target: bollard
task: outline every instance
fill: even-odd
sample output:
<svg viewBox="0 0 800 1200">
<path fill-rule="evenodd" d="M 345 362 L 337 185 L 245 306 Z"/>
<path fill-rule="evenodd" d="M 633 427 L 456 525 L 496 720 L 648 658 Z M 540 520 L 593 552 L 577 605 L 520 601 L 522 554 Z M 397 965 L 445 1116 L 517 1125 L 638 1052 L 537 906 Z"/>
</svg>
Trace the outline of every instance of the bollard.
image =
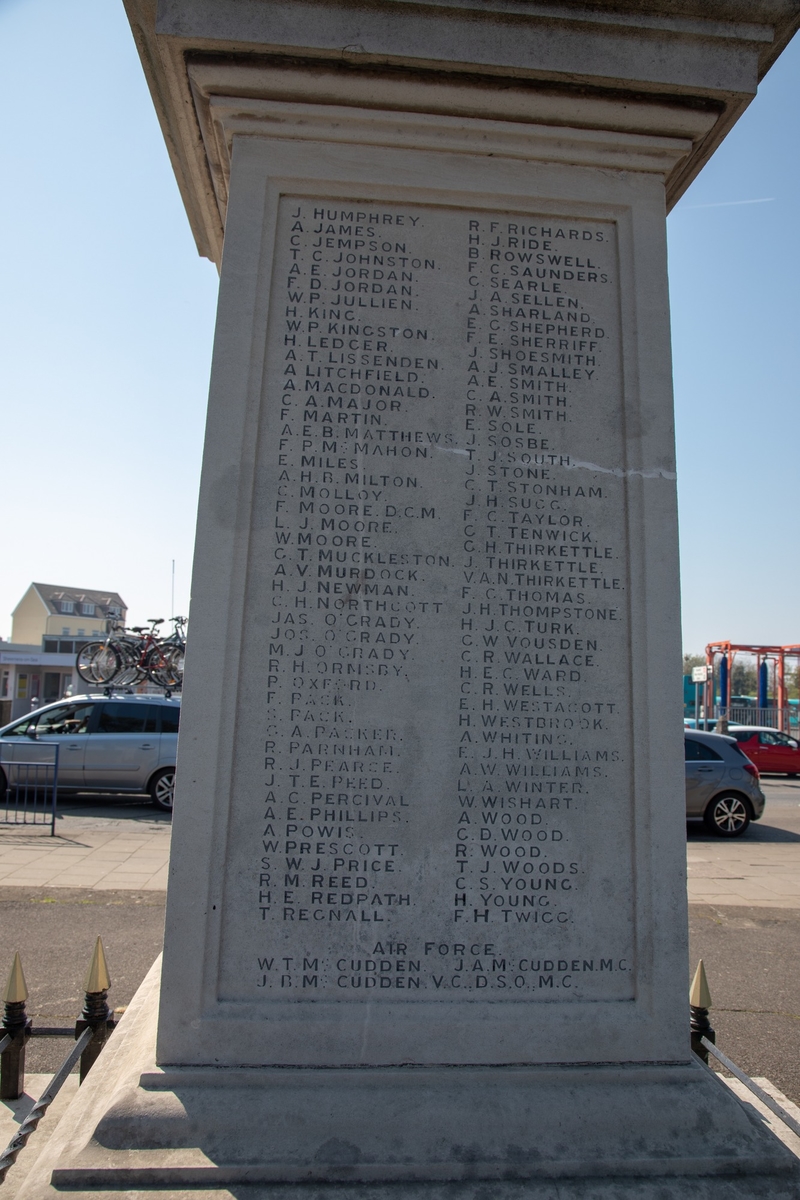
<svg viewBox="0 0 800 1200">
<path fill-rule="evenodd" d="M 115 1024 L 107 1004 L 107 991 L 111 984 L 101 938 L 98 936 L 92 958 L 84 983 L 85 998 L 83 1011 L 76 1023 L 75 1034 L 77 1039 L 86 1028 L 91 1029 L 93 1036 L 80 1058 L 80 1082 L 82 1083 L 101 1051 Z"/>
<path fill-rule="evenodd" d="M 25 1051 L 31 1028 L 31 1022 L 27 1017 L 25 1004 L 28 992 L 19 954 L 15 954 L 4 998 L 4 1013 L 1 1032 L 12 1039 L 11 1045 L 0 1054 L 0 1100 L 18 1099 L 24 1091 L 25 1075 Z"/>
<path fill-rule="evenodd" d="M 690 990 L 690 1016 L 691 1048 L 708 1066 L 708 1051 L 702 1044 L 702 1037 L 706 1038 L 715 1045 L 715 1032 L 710 1023 L 708 1015 L 712 1002 L 702 958 L 698 965 Z"/>
</svg>

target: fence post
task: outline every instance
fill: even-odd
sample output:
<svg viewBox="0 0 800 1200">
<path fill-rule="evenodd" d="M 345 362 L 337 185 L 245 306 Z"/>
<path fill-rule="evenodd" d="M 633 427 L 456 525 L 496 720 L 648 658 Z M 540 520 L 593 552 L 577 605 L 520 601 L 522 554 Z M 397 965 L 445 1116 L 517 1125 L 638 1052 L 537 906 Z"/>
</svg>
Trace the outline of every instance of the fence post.
<svg viewBox="0 0 800 1200">
<path fill-rule="evenodd" d="M 107 991 L 111 984 L 101 938 L 98 936 L 89 968 L 84 983 L 85 998 L 83 1011 L 76 1023 L 75 1032 L 76 1039 L 87 1028 L 91 1028 L 93 1036 L 80 1057 L 80 1082 L 81 1084 L 101 1052 L 105 1043 L 115 1024 L 107 1003 Z"/>
<path fill-rule="evenodd" d="M 708 1051 L 702 1044 L 703 1036 L 715 1045 L 715 1032 L 709 1021 L 709 1012 L 712 1002 L 702 958 L 698 965 L 690 990 L 690 1015 L 691 1049 L 708 1065 Z"/>
<path fill-rule="evenodd" d="M 31 1020 L 27 1017 L 25 1003 L 29 995 L 18 951 L 14 957 L 4 997 L 4 1009 L 2 1032 L 12 1039 L 11 1045 L 0 1054 L 0 1100 L 10 1100 L 19 1098 L 24 1090 L 25 1062 L 25 1051 L 31 1028 Z"/>
</svg>

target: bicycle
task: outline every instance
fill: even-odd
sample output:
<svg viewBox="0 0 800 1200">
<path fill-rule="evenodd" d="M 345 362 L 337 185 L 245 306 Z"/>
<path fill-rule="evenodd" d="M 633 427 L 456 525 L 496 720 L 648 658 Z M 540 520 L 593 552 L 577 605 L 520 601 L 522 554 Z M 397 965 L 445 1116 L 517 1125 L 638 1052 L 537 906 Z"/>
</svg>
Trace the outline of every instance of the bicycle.
<svg viewBox="0 0 800 1200">
<path fill-rule="evenodd" d="M 105 686 L 130 686 L 148 678 L 159 687 L 171 690 L 179 688 L 182 682 L 186 622 L 184 618 L 173 618 L 175 628 L 170 638 L 161 640 L 156 636 L 157 627 L 163 623 L 163 619 L 150 619 L 150 630 L 143 627 L 132 627 L 130 632 L 139 636 L 134 638 L 127 636 L 124 628 L 114 627 L 104 642 L 87 643 L 76 657 L 76 668 L 82 679 L 91 684 Z"/>
</svg>

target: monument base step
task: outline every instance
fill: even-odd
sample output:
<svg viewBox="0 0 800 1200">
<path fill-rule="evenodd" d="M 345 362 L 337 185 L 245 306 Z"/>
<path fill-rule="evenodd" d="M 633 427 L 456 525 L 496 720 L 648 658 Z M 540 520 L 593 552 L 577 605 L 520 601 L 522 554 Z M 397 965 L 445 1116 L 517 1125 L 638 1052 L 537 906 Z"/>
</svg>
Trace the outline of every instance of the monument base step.
<svg viewBox="0 0 800 1200">
<path fill-rule="evenodd" d="M 216 1193 L 302 1200 L 424 1200 L 479 1200 L 490 1186 L 493 1200 L 741 1200 L 753 1197 L 800 1200 L 800 1162 L 767 1127 L 761 1115 L 697 1062 L 674 1065 L 337 1069 L 249 1068 L 158 1068 L 154 1066 L 159 977 L 157 966 L 148 975 L 101 1059 L 65 1114 L 19 1198 L 40 1200 L 64 1193 L 95 1198 L 140 1192 L 206 1196 Z"/>
</svg>

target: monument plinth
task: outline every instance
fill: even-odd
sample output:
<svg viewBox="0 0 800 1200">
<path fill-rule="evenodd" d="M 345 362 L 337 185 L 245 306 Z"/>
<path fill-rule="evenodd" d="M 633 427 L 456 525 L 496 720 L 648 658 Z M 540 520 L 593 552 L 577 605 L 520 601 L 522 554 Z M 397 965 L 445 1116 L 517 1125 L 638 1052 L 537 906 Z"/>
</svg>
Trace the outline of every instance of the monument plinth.
<svg viewBox="0 0 800 1200">
<path fill-rule="evenodd" d="M 560 5 L 218 3 L 129 1 L 129 13 L 200 249 L 223 264 L 199 516 L 160 1010 L 153 976 L 94 1072 L 33 1192 L 288 1186 L 427 1193 L 445 1183 L 470 1196 L 486 1181 L 510 1196 L 798 1196 L 796 1161 L 690 1053 L 687 1002 L 684 785 L 680 744 L 678 563 L 664 208 L 688 183 L 754 93 L 757 81 L 800 21 L 797 5 L 773 3 L 755 25 L 742 5 Z"/>
</svg>

